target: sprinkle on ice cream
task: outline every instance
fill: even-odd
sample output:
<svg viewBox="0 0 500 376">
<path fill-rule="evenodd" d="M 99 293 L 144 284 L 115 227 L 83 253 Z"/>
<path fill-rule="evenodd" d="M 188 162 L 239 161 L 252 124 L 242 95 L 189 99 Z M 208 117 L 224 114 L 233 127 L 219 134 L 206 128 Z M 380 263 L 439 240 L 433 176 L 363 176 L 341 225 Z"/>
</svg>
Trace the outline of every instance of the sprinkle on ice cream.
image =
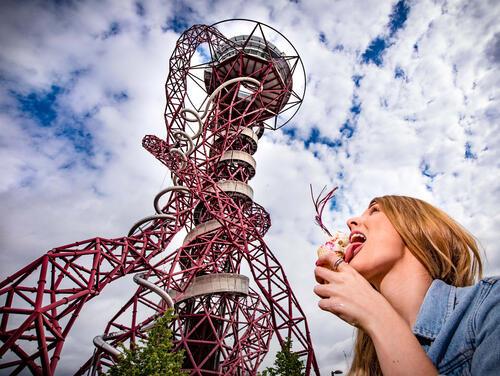
<svg viewBox="0 0 500 376">
<path fill-rule="evenodd" d="M 317 251 L 318 257 L 320 257 L 330 252 L 336 252 L 340 253 L 342 258 L 349 243 L 349 239 L 348 235 L 340 231 L 336 231 L 330 239 L 325 243 L 319 247 Z"/>
</svg>

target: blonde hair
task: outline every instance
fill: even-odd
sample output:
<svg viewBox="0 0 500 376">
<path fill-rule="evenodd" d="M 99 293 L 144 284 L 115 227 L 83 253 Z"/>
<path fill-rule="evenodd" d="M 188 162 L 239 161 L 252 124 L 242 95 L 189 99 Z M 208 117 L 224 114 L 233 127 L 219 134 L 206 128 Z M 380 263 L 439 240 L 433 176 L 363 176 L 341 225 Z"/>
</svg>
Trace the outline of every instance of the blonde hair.
<svg viewBox="0 0 500 376">
<path fill-rule="evenodd" d="M 458 287 L 470 285 L 482 276 L 482 264 L 479 249 L 475 239 L 470 233 L 443 211 L 421 200 L 404 196 L 391 196 L 376 197 L 372 202 L 376 202 L 388 218 L 410 251 L 428 271 L 432 279 L 440 279 L 447 283 Z M 348 375 L 355 376 L 377 376 L 382 375 L 373 343 L 370 338 L 362 329 L 358 329 L 354 349 L 354 357 Z"/>
</svg>

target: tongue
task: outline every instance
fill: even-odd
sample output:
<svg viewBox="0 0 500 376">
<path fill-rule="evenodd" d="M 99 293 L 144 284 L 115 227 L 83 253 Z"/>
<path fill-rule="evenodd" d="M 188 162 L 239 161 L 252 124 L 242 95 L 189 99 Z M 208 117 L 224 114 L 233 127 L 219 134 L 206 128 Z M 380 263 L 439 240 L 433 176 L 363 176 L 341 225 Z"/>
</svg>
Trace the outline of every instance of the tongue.
<svg viewBox="0 0 500 376">
<path fill-rule="evenodd" d="M 357 254 L 356 250 L 364 244 L 361 242 L 355 242 L 357 243 L 353 243 L 349 244 L 347 248 L 345 253 L 344 260 L 347 264 L 348 263 L 354 258 L 355 254 Z"/>
</svg>

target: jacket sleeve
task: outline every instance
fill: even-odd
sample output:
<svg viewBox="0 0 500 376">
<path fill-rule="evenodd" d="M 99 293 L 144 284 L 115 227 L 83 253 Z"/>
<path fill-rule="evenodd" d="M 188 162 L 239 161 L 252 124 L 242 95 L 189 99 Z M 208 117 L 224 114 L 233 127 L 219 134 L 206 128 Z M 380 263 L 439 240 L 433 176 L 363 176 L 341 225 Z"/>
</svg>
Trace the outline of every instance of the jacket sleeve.
<svg viewBox="0 0 500 376">
<path fill-rule="evenodd" d="M 483 291 L 482 301 L 473 322 L 473 330 L 475 334 L 475 350 L 472 358 L 471 367 L 471 375 L 500 375 L 500 281 L 496 278 L 490 278 L 481 283 L 489 284 Z"/>
</svg>

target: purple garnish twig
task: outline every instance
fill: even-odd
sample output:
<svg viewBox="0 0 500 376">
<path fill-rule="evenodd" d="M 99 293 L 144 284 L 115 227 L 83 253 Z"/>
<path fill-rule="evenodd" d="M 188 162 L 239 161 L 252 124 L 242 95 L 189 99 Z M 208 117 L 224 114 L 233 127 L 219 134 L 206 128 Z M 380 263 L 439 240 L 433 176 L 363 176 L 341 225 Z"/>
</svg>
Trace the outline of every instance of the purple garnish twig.
<svg viewBox="0 0 500 376">
<path fill-rule="evenodd" d="M 335 192 L 339 188 L 337 187 L 333 188 L 332 190 L 323 195 L 326 188 L 326 185 L 315 199 L 314 195 L 312 185 L 311 183 L 310 185 L 311 197 L 316 211 L 315 222 L 328 236 L 332 237 L 330 232 L 323 222 L 322 217 L 324 209 L 329 200 L 333 197 Z"/>
</svg>

